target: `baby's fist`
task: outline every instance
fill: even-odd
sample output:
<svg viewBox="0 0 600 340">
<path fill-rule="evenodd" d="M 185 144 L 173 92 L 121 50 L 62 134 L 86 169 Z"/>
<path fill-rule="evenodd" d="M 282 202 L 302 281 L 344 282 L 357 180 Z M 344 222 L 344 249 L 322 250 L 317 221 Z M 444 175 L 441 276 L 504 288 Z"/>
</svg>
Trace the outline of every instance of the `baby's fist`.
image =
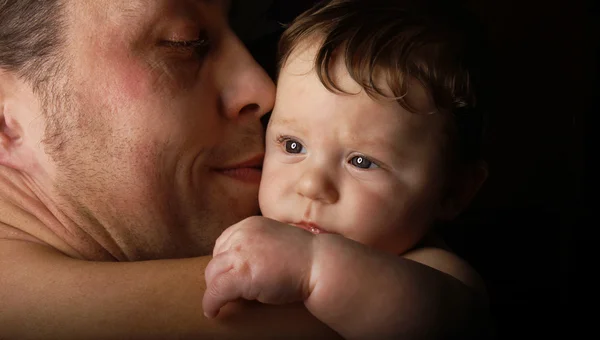
<svg viewBox="0 0 600 340">
<path fill-rule="evenodd" d="M 213 254 L 213 258 L 204 272 L 207 286 L 203 299 L 203 309 L 207 317 L 215 317 L 226 303 L 238 299 L 255 300 L 268 304 L 282 304 L 303 301 L 311 294 L 309 285 L 313 259 L 313 246 L 315 235 L 302 229 L 262 217 L 252 217 L 238 223 L 225 230 L 216 243 Z"/>
</svg>

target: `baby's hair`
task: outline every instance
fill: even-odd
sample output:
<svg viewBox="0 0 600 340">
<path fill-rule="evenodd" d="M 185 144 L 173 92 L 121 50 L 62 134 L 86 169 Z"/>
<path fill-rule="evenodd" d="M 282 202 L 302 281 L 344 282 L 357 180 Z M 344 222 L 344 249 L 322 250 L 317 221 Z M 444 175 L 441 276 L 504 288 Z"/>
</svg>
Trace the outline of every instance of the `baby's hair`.
<svg viewBox="0 0 600 340">
<path fill-rule="evenodd" d="M 332 75 L 331 64 L 338 56 L 343 57 L 350 76 L 372 97 L 382 97 L 394 99 L 408 111 L 418 113 L 417 109 L 408 101 L 409 81 L 416 78 L 431 96 L 437 111 L 450 112 L 455 116 L 459 157 L 464 160 L 479 160 L 483 120 L 480 90 L 480 72 L 482 57 L 482 38 L 476 35 L 481 32 L 473 18 L 453 1 L 435 0 L 332 0 L 320 2 L 294 20 L 285 30 L 279 44 L 279 68 L 283 66 L 298 45 L 309 40 L 319 43 L 315 61 L 315 70 L 323 85 L 332 92 L 345 93 L 336 83 Z M 375 82 L 381 71 L 384 75 L 393 96 L 386 94 Z"/>
</svg>

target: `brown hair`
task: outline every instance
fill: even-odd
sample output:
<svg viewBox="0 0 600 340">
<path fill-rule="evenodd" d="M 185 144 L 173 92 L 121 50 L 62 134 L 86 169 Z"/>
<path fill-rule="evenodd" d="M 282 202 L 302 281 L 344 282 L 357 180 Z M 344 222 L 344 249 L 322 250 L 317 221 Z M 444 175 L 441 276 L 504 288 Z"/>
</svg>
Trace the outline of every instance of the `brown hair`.
<svg viewBox="0 0 600 340">
<path fill-rule="evenodd" d="M 349 74 L 371 96 L 390 97 L 375 85 L 375 73 L 383 69 L 387 74 L 388 84 L 395 100 L 406 109 L 412 112 L 418 111 L 405 99 L 410 78 L 417 79 L 429 93 L 438 110 L 454 113 L 457 128 L 458 150 L 460 158 L 473 160 L 480 157 L 479 151 L 482 128 L 482 110 L 477 96 L 480 53 L 475 53 L 476 49 L 482 46 L 480 40 L 474 45 L 468 40 L 472 37 L 474 20 L 454 4 L 450 5 L 448 1 L 422 0 L 334 0 L 320 2 L 294 20 L 284 32 L 279 44 L 280 68 L 285 63 L 299 43 L 311 38 L 318 38 L 320 43 L 315 62 L 315 71 L 326 88 L 333 92 L 344 92 L 335 82 L 330 71 L 331 61 L 338 55 L 343 56 Z"/>
<path fill-rule="evenodd" d="M 32 82 L 35 90 L 52 75 L 59 63 L 58 48 L 62 41 L 61 37 L 63 32 L 61 22 L 62 12 L 62 0 L 0 0 L 0 68 L 17 73 L 25 79 Z"/>
</svg>

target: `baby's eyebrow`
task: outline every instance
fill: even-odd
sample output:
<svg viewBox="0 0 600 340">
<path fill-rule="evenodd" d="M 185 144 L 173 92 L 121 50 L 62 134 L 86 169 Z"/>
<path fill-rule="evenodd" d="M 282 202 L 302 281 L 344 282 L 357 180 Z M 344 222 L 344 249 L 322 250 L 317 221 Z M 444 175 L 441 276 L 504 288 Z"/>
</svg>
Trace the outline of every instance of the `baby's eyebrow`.
<svg viewBox="0 0 600 340">
<path fill-rule="evenodd" d="M 390 150 L 394 156 L 401 157 L 405 157 L 407 152 L 407 143 L 400 143 L 381 138 L 369 138 L 365 139 L 361 139 L 358 144 L 361 149 L 363 148 L 367 150 Z"/>
<path fill-rule="evenodd" d="M 271 118 L 270 123 L 273 125 L 293 125 L 296 121 L 295 119 L 285 118 Z"/>
<path fill-rule="evenodd" d="M 301 129 L 300 125 L 298 120 L 293 118 L 271 118 L 270 123 L 273 126 L 292 127 L 290 128 Z"/>
</svg>

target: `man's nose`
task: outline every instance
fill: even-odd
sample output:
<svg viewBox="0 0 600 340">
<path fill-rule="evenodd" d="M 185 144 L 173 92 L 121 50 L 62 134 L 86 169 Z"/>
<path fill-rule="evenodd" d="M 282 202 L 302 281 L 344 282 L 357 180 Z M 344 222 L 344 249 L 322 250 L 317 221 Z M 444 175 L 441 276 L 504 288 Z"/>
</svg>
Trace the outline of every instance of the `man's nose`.
<svg viewBox="0 0 600 340">
<path fill-rule="evenodd" d="M 314 168 L 304 172 L 296 184 L 296 190 L 299 195 L 315 201 L 327 204 L 332 204 L 337 202 L 339 198 L 339 192 L 336 184 L 332 176 L 322 169 Z"/>
<path fill-rule="evenodd" d="M 267 74 L 258 64 L 253 58 L 238 38 L 232 33 L 230 37 L 224 41 L 223 52 L 216 81 L 220 84 L 222 114 L 229 119 L 237 119 L 245 116 L 252 115 L 258 118 L 271 111 L 274 105 L 275 89 L 275 85 Z"/>
</svg>

